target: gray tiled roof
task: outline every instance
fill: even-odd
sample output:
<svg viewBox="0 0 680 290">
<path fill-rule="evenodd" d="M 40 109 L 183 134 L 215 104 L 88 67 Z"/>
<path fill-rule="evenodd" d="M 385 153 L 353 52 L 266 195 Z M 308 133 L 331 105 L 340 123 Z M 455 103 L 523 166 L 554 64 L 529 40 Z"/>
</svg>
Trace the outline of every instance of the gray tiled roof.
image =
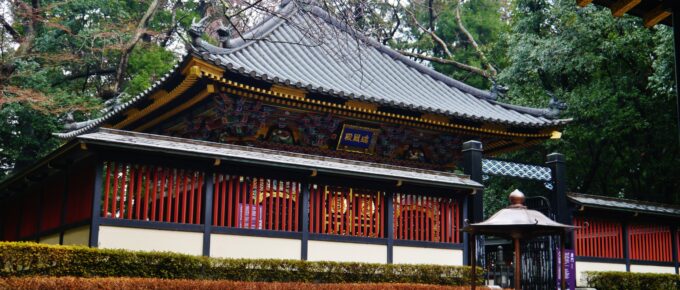
<svg viewBox="0 0 680 290">
<path fill-rule="evenodd" d="M 470 179 L 466 176 L 444 172 L 418 169 L 389 165 L 288 152 L 236 145 L 218 143 L 150 134 L 116 130 L 102 128 L 95 132 L 79 135 L 76 139 L 89 143 L 156 152 L 162 152 L 211 158 L 277 167 L 316 170 L 320 173 L 330 173 L 340 175 L 367 178 L 383 179 L 451 187 L 482 188 L 482 185 Z"/>
<path fill-rule="evenodd" d="M 523 126 L 544 127 L 562 124 L 567 120 L 553 120 L 547 117 L 549 110 L 529 108 L 504 104 L 490 99 L 488 91 L 480 90 L 441 74 L 410 59 L 389 48 L 363 36 L 327 14 L 324 10 L 314 5 L 298 6 L 300 2 L 290 1 L 282 7 L 278 14 L 252 30 L 241 38 L 232 39 L 228 49 L 215 47 L 201 40 L 195 47 L 203 58 L 238 73 L 270 82 L 283 84 L 317 92 L 426 112 L 439 113 L 461 118 Z"/>
<path fill-rule="evenodd" d="M 408 58 L 389 48 L 363 36 L 327 14 L 323 9 L 313 5 L 297 6 L 300 2 L 284 0 L 285 5 L 268 20 L 253 29 L 230 41 L 229 49 L 219 48 L 199 39 L 184 58 L 194 55 L 245 76 L 316 92 L 404 108 L 410 110 L 438 113 L 460 118 L 527 127 L 543 128 L 566 124 L 571 119 L 551 119 L 551 110 L 525 107 L 502 103 L 490 98 L 490 93 L 473 87 L 439 73 Z M 147 98 L 151 92 L 160 86 L 179 68 L 177 64 L 172 70 L 148 89 L 124 103 L 107 109 L 102 117 L 71 126 L 68 131 L 54 135 L 67 139 L 94 130 L 107 121 Z"/>
<path fill-rule="evenodd" d="M 580 205 L 617 210 L 628 211 L 661 215 L 667 215 L 680 217 L 680 207 L 664 204 L 655 203 L 618 198 L 600 196 L 574 193 L 569 193 L 568 197 L 571 201 Z"/>
</svg>

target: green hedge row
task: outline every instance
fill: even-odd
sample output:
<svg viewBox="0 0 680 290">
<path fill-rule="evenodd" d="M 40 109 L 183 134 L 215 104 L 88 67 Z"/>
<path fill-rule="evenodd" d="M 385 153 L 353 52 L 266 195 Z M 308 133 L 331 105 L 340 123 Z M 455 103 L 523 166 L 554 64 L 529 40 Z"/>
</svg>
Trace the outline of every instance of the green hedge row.
<svg viewBox="0 0 680 290">
<path fill-rule="evenodd" d="M 670 274 L 640 273 L 622 272 L 586 272 L 588 284 L 588 286 L 601 290 L 680 290 L 680 275 Z"/>
<path fill-rule="evenodd" d="M 295 260 L 253 259 L 221 259 L 160 252 L 137 252 L 68 246 L 55 246 L 31 243 L 0 242 L 0 277 L 33 276 L 120 277 L 135 277 L 185 279 L 219 279 L 239 281 L 293 282 L 341 283 L 345 282 L 372 283 L 412 283 L 450 285 L 470 285 L 471 267 L 457 266 L 382 264 L 324 262 L 310 262 Z M 481 284 L 482 278 L 480 269 L 477 279 Z"/>
</svg>

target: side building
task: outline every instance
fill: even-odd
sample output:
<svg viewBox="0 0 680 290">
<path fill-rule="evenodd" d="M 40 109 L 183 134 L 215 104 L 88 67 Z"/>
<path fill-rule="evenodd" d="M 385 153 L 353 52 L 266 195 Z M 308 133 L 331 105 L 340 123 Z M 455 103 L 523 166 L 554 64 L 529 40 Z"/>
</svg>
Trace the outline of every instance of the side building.
<svg viewBox="0 0 680 290">
<path fill-rule="evenodd" d="M 677 251 L 680 247 L 680 207 L 663 204 L 644 202 L 633 200 L 574 193 L 568 193 L 568 198 L 575 207 L 574 225 L 579 226 L 574 235 L 574 246 L 576 261 L 577 284 L 586 285 L 584 271 L 613 271 L 647 273 L 679 273 L 679 263 L 680 255 Z"/>
</svg>

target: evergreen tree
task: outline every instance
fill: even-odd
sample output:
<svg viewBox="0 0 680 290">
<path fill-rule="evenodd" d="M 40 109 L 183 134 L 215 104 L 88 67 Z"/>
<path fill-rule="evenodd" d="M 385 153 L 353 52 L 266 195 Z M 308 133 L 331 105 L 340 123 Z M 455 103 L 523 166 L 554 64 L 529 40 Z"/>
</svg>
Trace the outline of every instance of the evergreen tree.
<svg viewBox="0 0 680 290">
<path fill-rule="evenodd" d="M 103 101 L 119 95 L 125 98 L 141 92 L 171 68 L 178 56 L 168 46 L 182 44 L 178 37 L 189 25 L 192 17 L 198 15 L 193 11 L 196 4 L 191 2 L 137 1 L 105 0 L 41 1 L 35 0 L 5 2 L 3 8 L 7 9 L 0 17 L 2 24 L 0 43 L 0 145 L 0 179 L 14 169 L 28 165 L 60 144 L 51 134 L 60 130 L 64 123 L 97 117 L 103 106 Z"/>
<path fill-rule="evenodd" d="M 500 74 L 500 80 L 511 88 L 509 98 L 513 103 L 547 107 L 550 93 L 569 105 L 563 116 L 575 119 L 565 128 L 562 140 L 546 144 L 541 155 L 534 150 L 518 154 L 523 158 L 533 159 L 539 162 L 546 152 L 557 151 L 565 153 L 568 159 L 570 187 L 572 191 L 654 201 L 680 203 L 680 149 L 677 144 L 674 106 L 675 98 L 672 76 L 672 38 L 669 28 L 660 25 L 652 29 L 645 29 L 641 24 L 641 20 L 633 17 L 613 18 L 608 10 L 594 6 L 579 8 L 570 0 L 545 1 L 541 0 L 518 0 L 514 9 L 507 56 L 510 65 Z"/>
</svg>

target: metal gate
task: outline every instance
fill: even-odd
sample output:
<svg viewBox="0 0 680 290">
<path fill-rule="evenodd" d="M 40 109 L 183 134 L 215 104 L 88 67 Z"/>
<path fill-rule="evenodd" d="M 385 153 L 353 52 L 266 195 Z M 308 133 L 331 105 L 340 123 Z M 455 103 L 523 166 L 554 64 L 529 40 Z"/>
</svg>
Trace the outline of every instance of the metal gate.
<svg viewBox="0 0 680 290">
<path fill-rule="evenodd" d="M 559 237 L 544 236 L 529 240 L 523 240 L 521 247 L 522 279 L 521 284 L 523 290 L 549 290 L 556 289 L 556 263 L 557 259 L 556 250 L 559 246 Z M 488 282 L 506 288 L 512 288 L 514 284 L 514 248 L 510 240 L 494 239 L 490 237 L 484 247 L 483 262 L 486 270 Z M 494 159 L 482 159 L 483 180 L 487 180 L 492 176 L 500 176 L 541 182 L 547 190 L 553 191 L 551 168 L 541 165 L 521 163 L 508 160 Z M 554 220 L 556 215 L 552 212 L 550 203 L 547 198 L 541 196 L 527 197 L 525 204 L 528 208 L 539 211 L 550 218 Z"/>
<path fill-rule="evenodd" d="M 556 277 L 556 263 L 557 259 L 556 250 L 559 246 L 559 237 L 548 236 L 534 238 L 530 240 L 522 240 L 521 250 L 522 254 L 521 261 L 522 272 L 521 283 L 523 290 L 542 290 L 555 289 L 557 284 Z M 488 284 L 498 285 L 504 288 L 512 288 L 514 284 L 514 249 L 511 240 L 495 239 L 488 239 L 485 248 L 485 254 L 484 258 Z M 535 197 L 528 197 L 526 201 L 527 207 L 541 212 L 554 220 L 554 213 L 552 213 L 550 204 L 547 198 L 540 196 Z"/>
</svg>

